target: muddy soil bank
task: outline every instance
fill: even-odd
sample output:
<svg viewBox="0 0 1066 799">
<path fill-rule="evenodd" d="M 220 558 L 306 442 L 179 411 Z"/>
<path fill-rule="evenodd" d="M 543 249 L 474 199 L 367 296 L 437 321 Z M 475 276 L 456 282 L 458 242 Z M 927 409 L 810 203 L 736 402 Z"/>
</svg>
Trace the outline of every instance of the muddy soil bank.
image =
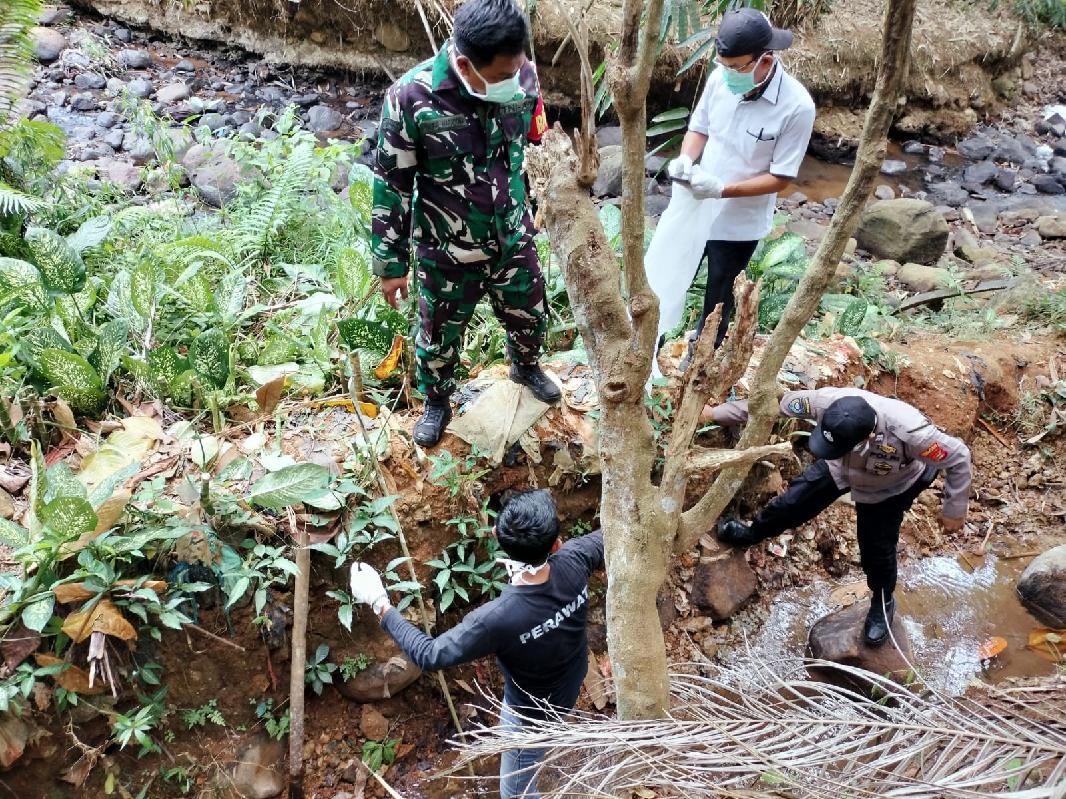
<svg viewBox="0 0 1066 799">
<path fill-rule="evenodd" d="M 425 23 L 412 1 L 356 0 L 344 4 L 327 0 L 229 0 L 225 2 L 159 3 L 152 0 L 73 0 L 76 5 L 128 23 L 177 35 L 235 45 L 263 55 L 270 63 L 341 68 L 376 75 L 397 76 L 431 53 L 430 36 L 437 45 L 446 36 L 455 0 L 427 1 Z M 923 0 L 920 4 L 914 37 L 912 65 L 898 124 L 906 135 L 943 139 L 960 134 L 995 111 L 1016 89 L 996 81 L 1013 69 L 1036 36 L 1002 5 L 994 12 L 988 4 Z M 873 86 L 875 59 L 880 50 L 881 5 L 873 0 L 843 0 L 827 15 L 807 22 L 798 33 L 797 45 L 788 53 L 788 64 L 813 92 L 821 109 L 815 131 L 829 149 L 855 140 Z M 565 0 L 537 4 L 533 19 L 535 51 L 547 98 L 550 104 L 573 108 L 578 100 L 579 61 L 572 45 L 563 46 L 569 32 L 563 13 L 575 16 L 587 8 L 593 64 L 601 62 L 606 48 L 618 36 L 622 3 L 618 0 L 592 3 Z M 689 50 L 668 42 L 655 73 L 651 99 L 655 109 L 692 104 L 703 74 L 699 67 L 677 76 Z"/>
</svg>

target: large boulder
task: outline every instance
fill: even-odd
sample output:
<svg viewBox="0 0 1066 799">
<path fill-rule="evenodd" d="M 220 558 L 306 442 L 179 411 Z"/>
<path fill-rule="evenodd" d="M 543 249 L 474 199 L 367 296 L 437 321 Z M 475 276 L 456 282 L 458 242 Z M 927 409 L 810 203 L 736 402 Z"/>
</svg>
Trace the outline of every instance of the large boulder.
<svg viewBox="0 0 1066 799">
<path fill-rule="evenodd" d="M 1057 214 L 1053 215 L 1047 215 L 1037 218 L 1036 223 L 1037 230 L 1040 236 L 1045 239 L 1058 238 L 1066 238 L 1066 214 Z"/>
<path fill-rule="evenodd" d="M 1043 624 L 1058 629 L 1066 629 L 1066 545 L 1061 545 L 1045 552 L 1032 561 L 1022 574 L 1017 587 L 1018 594 L 1025 607 Z"/>
<path fill-rule="evenodd" d="M 401 655 L 385 661 L 376 661 L 351 679 L 337 683 L 337 687 L 340 693 L 350 700 L 361 703 L 376 702 L 389 698 L 412 684 L 423 672 L 406 656 Z"/>
<path fill-rule="evenodd" d="M 68 45 L 67 39 L 58 31 L 42 27 L 34 27 L 30 33 L 34 48 L 34 54 L 40 63 L 50 63 L 58 59 Z"/>
<path fill-rule="evenodd" d="M 692 603 L 701 611 L 717 621 L 728 619 L 750 602 L 755 595 L 757 587 L 756 578 L 742 551 L 735 550 L 716 558 L 703 558 L 695 569 L 692 580 Z"/>
<path fill-rule="evenodd" d="M 942 215 L 929 202 L 908 198 L 878 201 L 863 213 L 856 236 L 859 246 L 876 257 L 898 261 L 925 264 L 934 264 L 944 252 L 949 236 L 949 228 Z"/>
<path fill-rule="evenodd" d="M 878 647 L 865 646 L 862 637 L 863 625 L 870 606 L 869 601 L 862 601 L 823 617 L 813 625 L 808 638 L 808 653 L 811 658 L 866 671 L 905 684 L 910 681 L 910 668 L 907 663 L 912 660 L 909 641 L 899 613 L 895 615 L 891 629 L 893 638 Z M 853 673 L 827 666 L 809 668 L 812 678 L 869 694 L 873 682 Z"/>
<path fill-rule="evenodd" d="M 621 196 L 622 192 L 623 170 L 623 155 L 621 145 L 608 145 L 599 148 L 599 167 L 597 177 L 592 190 L 593 194 L 600 197 L 609 196 L 614 197 Z"/>
</svg>

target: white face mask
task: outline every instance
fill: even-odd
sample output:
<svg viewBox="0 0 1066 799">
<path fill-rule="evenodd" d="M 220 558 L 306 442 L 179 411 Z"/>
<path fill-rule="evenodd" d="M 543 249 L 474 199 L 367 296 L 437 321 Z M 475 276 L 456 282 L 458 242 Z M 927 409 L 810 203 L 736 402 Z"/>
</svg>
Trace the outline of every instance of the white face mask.
<svg viewBox="0 0 1066 799">
<path fill-rule="evenodd" d="M 521 69 L 510 78 L 494 83 L 489 81 L 476 69 L 468 57 L 467 62 L 470 68 L 485 84 L 485 93 L 480 93 L 475 91 L 459 69 L 456 56 L 459 52 L 453 48 L 453 67 L 467 91 L 475 98 L 488 102 L 500 104 L 523 98 L 525 94 L 520 84 Z"/>
</svg>

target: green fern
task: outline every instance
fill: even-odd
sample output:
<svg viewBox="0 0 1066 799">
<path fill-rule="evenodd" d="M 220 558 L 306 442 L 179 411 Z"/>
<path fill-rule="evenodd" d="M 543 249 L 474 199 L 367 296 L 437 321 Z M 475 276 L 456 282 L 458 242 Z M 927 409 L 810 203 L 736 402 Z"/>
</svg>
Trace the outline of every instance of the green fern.
<svg viewBox="0 0 1066 799">
<path fill-rule="evenodd" d="M 264 257 L 278 231 L 284 226 L 298 206 L 300 199 L 310 180 L 315 158 L 313 144 L 303 143 L 292 150 L 280 171 L 271 177 L 272 185 L 242 217 L 236 231 L 236 241 L 244 258 L 258 260 Z"/>
<path fill-rule="evenodd" d="M 0 181 L 0 217 L 9 216 L 24 216 L 40 208 L 45 204 L 42 200 L 20 191 Z"/>
<path fill-rule="evenodd" d="M 29 31 L 36 24 L 41 8 L 41 0 L 5 0 L 0 5 L 0 130 L 5 130 L 13 123 L 14 107 L 25 91 L 32 68 L 33 43 Z"/>
</svg>

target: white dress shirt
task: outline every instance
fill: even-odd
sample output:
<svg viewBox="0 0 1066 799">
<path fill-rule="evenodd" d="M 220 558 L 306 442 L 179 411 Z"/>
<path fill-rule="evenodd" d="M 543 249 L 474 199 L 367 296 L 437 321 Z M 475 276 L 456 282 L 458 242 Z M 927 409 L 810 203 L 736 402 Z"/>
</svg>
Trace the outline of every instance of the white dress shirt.
<svg viewBox="0 0 1066 799">
<path fill-rule="evenodd" d="M 793 178 L 797 175 L 811 136 L 815 114 L 815 106 L 807 90 L 778 61 L 769 84 L 759 97 L 748 101 L 731 93 L 725 85 L 720 66 L 710 74 L 701 97 L 690 119 L 689 130 L 709 136 L 700 162 L 703 169 L 708 170 L 728 185 L 767 173 L 781 177 Z M 708 230 L 707 240 L 750 241 L 761 239 L 772 230 L 776 194 L 720 200 L 721 208 Z"/>
</svg>

